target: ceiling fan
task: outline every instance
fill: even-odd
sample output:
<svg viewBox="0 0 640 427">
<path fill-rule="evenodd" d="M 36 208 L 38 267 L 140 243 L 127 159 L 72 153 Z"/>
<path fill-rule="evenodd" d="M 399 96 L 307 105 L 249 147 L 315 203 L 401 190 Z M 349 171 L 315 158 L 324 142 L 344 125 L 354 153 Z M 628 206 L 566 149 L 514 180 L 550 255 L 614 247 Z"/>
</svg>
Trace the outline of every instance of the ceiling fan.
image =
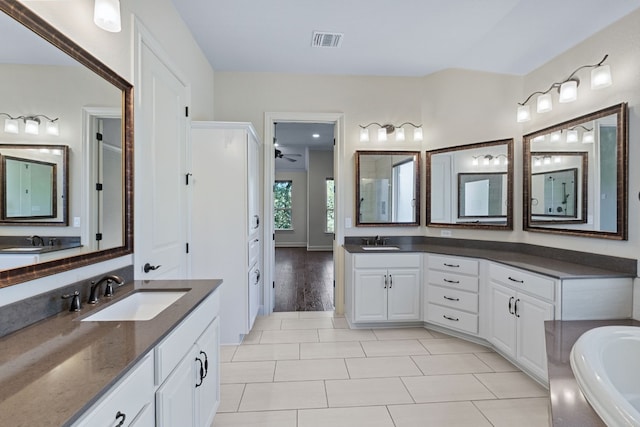
<svg viewBox="0 0 640 427">
<path fill-rule="evenodd" d="M 300 157 L 303 155 L 299 154 L 286 154 L 282 153 L 282 151 L 276 148 L 275 151 L 275 158 L 278 159 L 284 159 L 289 161 L 290 162 L 295 162 L 298 160 L 292 157 Z"/>
</svg>

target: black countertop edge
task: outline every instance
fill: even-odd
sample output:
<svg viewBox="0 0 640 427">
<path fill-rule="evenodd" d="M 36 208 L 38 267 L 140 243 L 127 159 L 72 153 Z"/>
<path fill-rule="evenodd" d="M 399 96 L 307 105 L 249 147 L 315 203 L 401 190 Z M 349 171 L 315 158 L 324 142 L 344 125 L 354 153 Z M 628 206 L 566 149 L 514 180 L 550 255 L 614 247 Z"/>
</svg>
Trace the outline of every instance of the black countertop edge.
<svg viewBox="0 0 640 427">
<path fill-rule="evenodd" d="M 552 427 L 604 427 L 604 423 L 583 395 L 576 380 L 570 365 L 570 352 L 577 339 L 588 330 L 603 326 L 619 325 L 640 327 L 640 321 L 629 319 L 614 319 L 616 320 L 545 321 L 545 335 L 552 422 Z"/>
</svg>

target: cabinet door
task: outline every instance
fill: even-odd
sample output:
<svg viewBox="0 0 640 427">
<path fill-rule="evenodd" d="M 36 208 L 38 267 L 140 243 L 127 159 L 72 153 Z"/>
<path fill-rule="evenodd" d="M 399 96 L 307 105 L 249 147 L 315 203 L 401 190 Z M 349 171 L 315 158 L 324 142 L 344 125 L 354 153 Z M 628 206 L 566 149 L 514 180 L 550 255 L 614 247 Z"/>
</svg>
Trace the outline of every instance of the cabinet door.
<svg viewBox="0 0 640 427">
<path fill-rule="evenodd" d="M 388 300 L 387 304 L 388 316 L 388 320 L 420 320 L 420 292 L 419 269 L 390 269 L 388 272 Z"/>
<path fill-rule="evenodd" d="M 521 294 L 517 294 L 517 309 L 516 313 L 517 323 L 517 351 L 516 358 L 522 365 L 538 375 L 540 378 L 547 379 L 547 364 L 544 325 L 544 320 L 554 320 L 554 312 L 552 304 Z"/>
<path fill-rule="evenodd" d="M 205 426 L 207 427 L 211 425 L 220 401 L 219 381 L 219 320 L 217 317 L 206 329 L 196 343 L 198 350 L 198 357 L 202 360 L 206 360 L 206 366 L 205 375 L 199 387 L 196 388 L 196 411 L 198 418 L 196 426 Z M 198 363 L 195 369 L 199 369 Z M 198 380 L 199 375 L 196 372 Z"/>
<path fill-rule="evenodd" d="M 156 394 L 157 427 L 172 427 L 195 426 L 195 414 L 194 409 L 195 393 L 196 375 L 196 365 L 194 353 L 198 353 L 194 345 L 163 384 L 161 385 Z"/>
<path fill-rule="evenodd" d="M 259 192 L 260 174 L 259 159 L 260 147 L 258 142 L 251 133 L 247 133 L 247 192 L 247 211 L 249 224 L 248 225 L 248 235 L 252 235 L 259 229 L 261 222 L 259 207 Z"/>
<path fill-rule="evenodd" d="M 374 269 L 368 270 L 357 270 L 356 268 L 354 282 L 354 315 L 355 321 L 383 321 L 387 319 L 387 285 L 386 280 L 387 274 L 387 270 L 378 270 Z"/>
<path fill-rule="evenodd" d="M 515 356 L 516 346 L 516 318 L 513 313 L 515 300 L 515 292 L 503 286 L 490 282 L 489 288 L 490 296 L 490 308 L 489 312 L 490 330 L 489 341 L 504 352 L 511 355 Z"/>
</svg>

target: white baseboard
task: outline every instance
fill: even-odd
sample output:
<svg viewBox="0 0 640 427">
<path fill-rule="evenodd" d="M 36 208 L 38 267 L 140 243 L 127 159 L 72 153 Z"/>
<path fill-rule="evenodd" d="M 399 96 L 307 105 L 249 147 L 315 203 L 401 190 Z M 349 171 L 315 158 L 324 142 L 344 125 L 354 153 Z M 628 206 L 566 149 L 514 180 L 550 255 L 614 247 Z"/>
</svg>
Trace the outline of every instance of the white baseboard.
<svg viewBox="0 0 640 427">
<path fill-rule="evenodd" d="M 275 245 L 276 248 L 281 247 L 302 247 L 306 248 L 308 243 L 304 242 L 276 242 Z"/>
<path fill-rule="evenodd" d="M 331 251 L 333 250 L 333 246 L 332 245 L 328 245 L 326 246 L 307 246 L 307 251 Z"/>
</svg>

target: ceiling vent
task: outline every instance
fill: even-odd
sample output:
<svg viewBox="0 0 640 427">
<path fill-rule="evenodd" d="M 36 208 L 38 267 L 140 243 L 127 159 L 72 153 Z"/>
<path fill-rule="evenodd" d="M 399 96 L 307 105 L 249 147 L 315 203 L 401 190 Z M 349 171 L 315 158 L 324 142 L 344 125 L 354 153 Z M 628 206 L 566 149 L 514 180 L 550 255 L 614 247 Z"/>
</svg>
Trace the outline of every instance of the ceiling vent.
<svg viewBox="0 0 640 427">
<path fill-rule="evenodd" d="M 341 46 L 343 35 L 342 33 L 335 33 L 321 32 L 315 31 L 313 34 L 312 43 L 312 47 L 329 48 L 337 48 Z"/>
</svg>

